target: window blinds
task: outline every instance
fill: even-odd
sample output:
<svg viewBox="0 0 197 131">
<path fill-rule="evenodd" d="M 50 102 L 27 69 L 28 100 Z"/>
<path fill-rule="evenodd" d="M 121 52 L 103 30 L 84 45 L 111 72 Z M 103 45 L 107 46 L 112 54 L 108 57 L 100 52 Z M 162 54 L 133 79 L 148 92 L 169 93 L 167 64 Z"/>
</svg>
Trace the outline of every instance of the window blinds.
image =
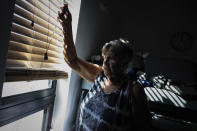
<svg viewBox="0 0 197 131">
<path fill-rule="evenodd" d="M 57 20 L 57 13 L 61 4 L 56 0 L 16 0 L 13 18 L 11 33 L 10 37 L 8 54 L 7 61 L 6 81 L 30 80 L 43 79 L 54 79 L 63 77 L 67 77 L 66 69 L 66 65 L 64 61 L 63 50 L 63 39 L 62 30 L 61 26 Z"/>
</svg>

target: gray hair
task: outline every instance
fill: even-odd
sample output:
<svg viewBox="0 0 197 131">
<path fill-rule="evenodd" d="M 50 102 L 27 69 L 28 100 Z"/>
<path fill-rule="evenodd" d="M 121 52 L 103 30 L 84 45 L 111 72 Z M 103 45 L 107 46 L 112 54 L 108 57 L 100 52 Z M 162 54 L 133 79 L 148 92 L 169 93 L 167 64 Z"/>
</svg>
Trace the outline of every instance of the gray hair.
<svg viewBox="0 0 197 131">
<path fill-rule="evenodd" d="M 121 39 L 114 40 L 107 43 L 103 46 L 102 51 L 102 55 L 103 55 L 110 50 L 114 51 L 112 52 L 118 57 L 116 58 L 122 60 L 126 63 L 124 64 L 129 64 L 132 60 L 134 54 L 133 45 L 134 42 L 130 42 L 130 41 L 126 39 L 120 38 Z"/>
</svg>

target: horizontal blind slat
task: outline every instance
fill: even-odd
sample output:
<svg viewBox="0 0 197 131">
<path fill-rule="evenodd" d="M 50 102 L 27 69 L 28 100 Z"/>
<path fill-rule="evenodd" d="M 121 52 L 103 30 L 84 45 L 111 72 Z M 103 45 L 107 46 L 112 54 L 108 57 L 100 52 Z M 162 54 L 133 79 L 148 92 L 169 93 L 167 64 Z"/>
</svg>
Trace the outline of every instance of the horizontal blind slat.
<svg viewBox="0 0 197 131">
<path fill-rule="evenodd" d="M 23 80 L 21 81 L 39 80 L 52 80 L 63 79 L 68 78 L 68 73 L 62 71 L 50 70 L 39 70 L 31 69 L 33 70 L 19 69 L 20 70 L 12 69 L 7 69 L 6 72 L 6 77 L 5 81 L 8 82 L 19 81 Z"/>
<path fill-rule="evenodd" d="M 46 14 L 51 17 L 56 21 L 57 19 L 58 14 L 57 11 L 55 11 L 51 9 L 52 7 L 51 2 L 49 5 L 49 0 L 45 1 L 47 0 L 44 1 L 46 2 L 43 3 L 38 0 L 34 1 L 30 0 L 25 0 L 30 3 L 34 6 L 39 9 Z M 61 27 L 60 23 L 59 26 Z M 47 5 L 48 3 L 48 7 Z"/>
<path fill-rule="evenodd" d="M 45 20 L 38 16 L 23 8 L 16 4 L 15 5 L 15 13 L 22 17 L 23 17 L 31 21 L 34 21 L 34 23 L 38 23 L 37 24 L 46 28 L 52 31 L 54 31 L 61 36 L 62 36 L 62 30 L 58 28 L 54 25 Z"/>
<path fill-rule="evenodd" d="M 50 1 L 54 4 L 53 5 L 57 7 L 58 8 L 62 6 L 62 4 L 56 0 L 54 0 Z M 41 0 L 43 1 L 45 0 Z"/>
<path fill-rule="evenodd" d="M 16 51 L 10 50 L 8 50 L 8 59 L 22 60 L 29 61 L 43 62 L 46 63 L 54 63 L 59 64 L 63 62 L 61 59 L 56 58 L 52 57 L 48 57 L 48 60 L 44 60 L 44 56 L 35 54 L 28 53 Z"/>
<path fill-rule="evenodd" d="M 40 33 L 33 30 L 17 24 L 16 23 L 12 23 L 12 31 L 17 33 L 22 34 L 35 39 L 48 43 L 50 43 L 50 45 L 52 45 L 57 46 L 61 48 L 63 47 L 63 43 L 62 43 L 55 39 L 51 37 L 49 37 L 46 35 Z"/>
<path fill-rule="evenodd" d="M 51 9 L 54 13 L 58 14 L 58 12 L 60 9 L 61 5 L 57 6 L 55 4 L 53 0 L 48 0 L 48 2 L 45 1 L 47 0 L 38 0 L 41 2 L 46 6 Z M 55 1 L 56 1 L 57 0 L 55 0 Z"/>
<path fill-rule="evenodd" d="M 55 70 L 62 71 L 66 71 L 65 68 L 62 68 L 66 65 L 64 64 L 58 64 L 50 63 L 46 63 L 31 61 L 19 60 L 11 59 L 7 59 L 7 69 L 25 69 L 29 70 L 27 69 L 43 70 Z"/>
<path fill-rule="evenodd" d="M 17 42 L 26 44 L 42 48 L 58 52 L 58 53 L 62 53 L 63 52 L 63 48 L 58 47 L 51 44 L 50 43 L 50 47 L 48 43 L 35 39 L 25 35 L 20 34 L 15 32 L 11 32 L 10 39 L 11 41 L 15 41 Z"/>
<path fill-rule="evenodd" d="M 44 55 L 46 53 L 46 49 L 41 48 L 25 44 L 13 41 L 10 41 L 9 44 L 9 50 L 24 52 L 29 53 L 41 55 Z M 48 55 L 49 56 L 58 58 L 63 59 L 63 55 L 61 55 L 61 54 L 54 51 L 49 50 L 47 51 Z"/>
<path fill-rule="evenodd" d="M 45 10 L 49 10 L 48 8 L 46 9 L 43 7 L 38 8 L 40 7 L 36 7 L 39 6 L 43 3 L 37 4 L 36 3 L 40 1 L 33 2 L 33 1 L 28 2 L 30 1 L 20 0 L 16 0 L 16 3 L 23 8 L 27 10 L 35 15 L 36 15 L 42 18 L 46 21 L 54 25 L 58 28 L 61 29 L 61 26 L 59 22 L 57 22 L 57 15 L 53 17 L 49 15 L 49 11 L 48 12 Z M 35 6 L 32 4 L 36 4 L 36 6 Z"/>
<path fill-rule="evenodd" d="M 54 31 L 48 29 L 39 25 L 40 24 L 34 23 L 34 26 L 32 26 L 32 21 L 29 20 L 15 13 L 14 14 L 13 21 L 18 24 L 20 25 L 36 31 L 41 33 L 45 35 L 47 35 L 55 39 L 61 41 L 59 42 L 63 42 L 63 37 L 58 34 Z"/>
</svg>

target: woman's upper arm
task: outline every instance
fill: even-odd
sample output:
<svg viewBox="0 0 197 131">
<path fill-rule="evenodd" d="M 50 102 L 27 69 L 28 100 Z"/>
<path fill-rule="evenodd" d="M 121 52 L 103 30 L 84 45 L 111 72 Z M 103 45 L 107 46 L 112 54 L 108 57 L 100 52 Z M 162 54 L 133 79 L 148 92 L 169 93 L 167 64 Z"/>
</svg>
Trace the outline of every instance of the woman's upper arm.
<svg viewBox="0 0 197 131">
<path fill-rule="evenodd" d="M 101 70 L 102 72 L 102 66 L 99 66 L 99 65 L 88 62 L 79 58 L 77 58 L 77 60 L 75 64 L 76 65 L 71 68 L 73 69 L 83 78 L 91 82 L 95 82 L 93 81 L 95 80 L 97 75 L 100 74 Z"/>
<path fill-rule="evenodd" d="M 133 98 L 134 96 L 133 109 L 134 116 L 136 120 L 137 121 L 138 121 L 140 125 L 143 124 L 141 125 L 145 125 L 149 123 L 148 121 L 152 120 L 151 119 L 150 111 L 148 105 L 146 95 L 144 91 L 144 88 L 138 83 L 134 85 L 133 90 Z"/>
</svg>

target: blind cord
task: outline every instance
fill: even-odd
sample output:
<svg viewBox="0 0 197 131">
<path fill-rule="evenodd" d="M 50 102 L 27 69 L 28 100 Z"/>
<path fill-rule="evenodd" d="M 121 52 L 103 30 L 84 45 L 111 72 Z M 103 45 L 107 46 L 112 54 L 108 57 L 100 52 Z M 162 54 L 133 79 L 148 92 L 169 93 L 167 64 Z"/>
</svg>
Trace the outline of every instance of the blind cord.
<svg viewBox="0 0 197 131">
<path fill-rule="evenodd" d="M 50 0 L 49 1 L 49 15 L 47 23 L 48 21 L 48 27 L 47 38 L 47 42 L 49 46 L 47 47 L 46 48 L 46 52 L 44 53 L 44 57 L 41 63 L 38 71 L 36 76 L 39 77 L 41 70 L 41 69 L 43 65 L 45 60 L 48 60 L 48 53 L 47 52 L 50 46 L 50 44 L 48 40 L 49 34 L 49 24 L 50 10 L 51 10 L 50 5 Z"/>
<path fill-rule="evenodd" d="M 49 13 L 48 22 L 48 26 L 47 39 L 48 47 L 46 49 L 46 53 L 44 55 L 44 60 L 48 60 L 48 50 L 50 46 L 50 43 L 48 39 L 49 39 L 49 25 L 50 11 L 51 9 L 50 4 L 50 0 L 49 1 Z"/>
<path fill-rule="evenodd" d="M 50 47 L 51 43 L 50 43 L 52 39 L 52 37 L 49 41 L 49 20 L 51 13 L 51 0 L 49 0 L 49 12 L 48 23 L 48 27 L 47 38 L 48 48 L 47 46 L 46 51 L 44 55 L 44 60 L 48 60 L 48 51 Z M 54 25 L 56 30 L 57 26 L 57 25 Z M 54 29 L 52 35 L 54 35 L 54 31 L 55 33 Z"/>
<path fill-rule="evenodd" d="M 32 43 L 31 46 L 32 46 L 31 53 L 30 63 L 31 69 L 33 68 L 31 60 L 32 60 L 32 56 L 33 52 L 32 54 L 33 50 L 34 46 L 33 47 L 34 43 L 35 35 L 35 30 L 34 26 L 35 22 L 35 16 L 36 12 L 35 9 L 36 11 L 35 6 L 35 0 L 34 0 L 33 5 L 34 3 L 34 9 L 33 13 L 34 11 L 33 15 L 33 19 L 31 24 L 33 31 Z"/>
</svg>

